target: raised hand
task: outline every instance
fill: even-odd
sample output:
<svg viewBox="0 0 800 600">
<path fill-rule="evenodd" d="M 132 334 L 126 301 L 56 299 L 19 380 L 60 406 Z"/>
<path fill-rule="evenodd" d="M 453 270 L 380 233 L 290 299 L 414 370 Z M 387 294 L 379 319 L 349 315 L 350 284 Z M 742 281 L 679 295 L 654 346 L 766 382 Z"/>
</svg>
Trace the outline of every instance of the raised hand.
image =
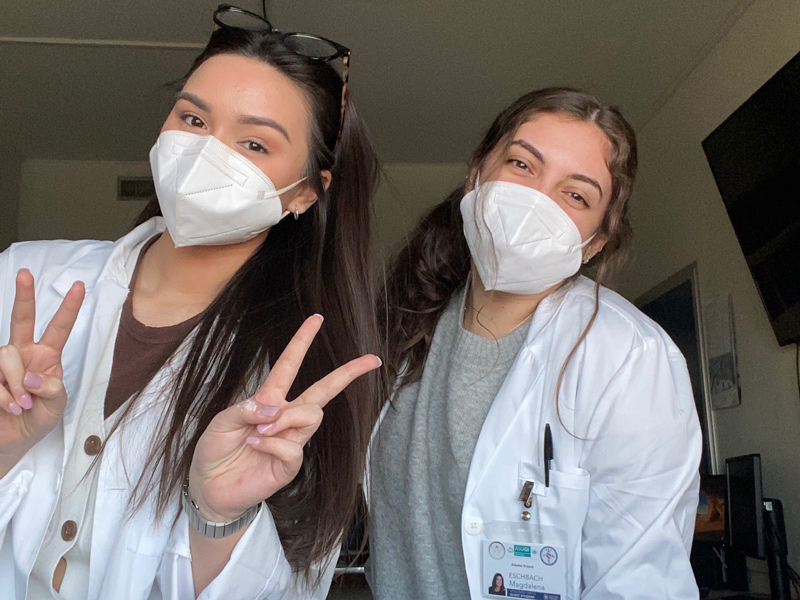
<svg viewBox="0 0 800 600">
<path fill-rule="evenodd" d="M 62 352 L 76 320 L 85 295 L 84 285 L 80 282 L 73 284 L 38 342 L 34 341 L 35 317 L 35 297 L 33 276 L 26 268 L 18 272 L 16 279 L 16 293 L 12 309 L 9 344 L 0 347 L 0 476 L 4 475 L 28 450 L 51 431 L 60 419 L 66 405 L 67 397 L 63 383 Z"/>
<path fill-rule="evenodd" d="M 303 448 L 322 422 L 324 406 L 358 377 L 380 366 L 382 362 L 374 355 L 364 355 L 340 367 L 310 387 L 290 404 L 285 400 L 309 347 L 322 324 L 322 318 L 316 314 L 305 321 L 281 355 L 258 392 L 251 398 L 219 413 L 211 422 L 197 444 L 190 472 L 190 494 L 205 518 L 218 522 L 230 521 L 244 513 L 248 508 L 269 497 L 292 481 L 300 469 L 303 458 Z"/>
</svg>

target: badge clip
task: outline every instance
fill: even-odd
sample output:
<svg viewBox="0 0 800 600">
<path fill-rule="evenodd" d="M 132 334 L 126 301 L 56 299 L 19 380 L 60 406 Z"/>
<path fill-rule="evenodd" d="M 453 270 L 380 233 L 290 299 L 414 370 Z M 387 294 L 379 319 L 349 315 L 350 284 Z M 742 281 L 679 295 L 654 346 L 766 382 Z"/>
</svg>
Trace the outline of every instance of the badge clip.
<svg viewBox="0 0 800 600">
<path fill-rule="evenodd" d="M 533 490 L 535 483 L 530 480 L 526 480 L 523 486 L 520 494 L 518 499 L 522 502 L 526 508 L 530 508 L 532 506 L 533 498 Z"/>
</svg>

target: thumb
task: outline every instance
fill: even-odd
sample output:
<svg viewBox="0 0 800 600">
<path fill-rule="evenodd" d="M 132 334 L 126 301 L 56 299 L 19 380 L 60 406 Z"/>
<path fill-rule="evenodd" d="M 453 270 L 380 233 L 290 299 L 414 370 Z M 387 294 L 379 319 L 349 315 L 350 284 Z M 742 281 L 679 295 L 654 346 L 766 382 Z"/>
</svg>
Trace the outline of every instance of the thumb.
<svg viewBox="0 0 800 600">
<path fill-rule="evenodd" d="M 66 391 L 64 387 L 63 380 L 59 377 L 48 376 L 27 371 L 23 380 L 23 385 L 27 391 L 41 399 L 48 401 L 61 401 L 66 402 Z"/>
</svg>

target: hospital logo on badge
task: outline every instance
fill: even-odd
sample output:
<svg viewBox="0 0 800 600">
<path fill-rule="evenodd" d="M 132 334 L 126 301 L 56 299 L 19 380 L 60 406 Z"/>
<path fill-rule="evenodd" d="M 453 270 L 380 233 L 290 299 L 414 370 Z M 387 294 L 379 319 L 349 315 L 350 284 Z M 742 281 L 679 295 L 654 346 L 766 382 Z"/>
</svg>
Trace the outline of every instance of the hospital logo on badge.
<svg viewBox="0 0 800 600">
<path fill-rule="evenodd" d="M 558 554 L 554 547 L 546 546 L 541 549 L 540 554 L 540 558 L 545 565 L 550 566 L 555 565 L 558 559 Z"/>
<path fill-rule="evenodd" d="M 494 559 L 498 560 L 502 559 L 505 555 L 506 551 L 504 546 L 500 541 L 495 541 L 488 545 L 488 552 L 490 556 Z"/>
</svg>

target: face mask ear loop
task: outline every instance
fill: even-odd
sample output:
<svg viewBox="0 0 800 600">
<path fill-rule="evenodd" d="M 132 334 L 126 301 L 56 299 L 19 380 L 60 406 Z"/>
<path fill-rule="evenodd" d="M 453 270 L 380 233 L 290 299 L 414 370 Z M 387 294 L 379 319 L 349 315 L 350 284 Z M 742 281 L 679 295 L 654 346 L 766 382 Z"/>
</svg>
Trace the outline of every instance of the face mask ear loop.
<svg viewBox="0 0 800 600">
<path fill-rule="evenodd" d="M 278 196 L 294 188 L 307 179 L 308 178 L 304 176 L 299 180 L 279 190 L 272 193 Z"/>
<path fill-rule="evenodd" d="M 596 236 L 598 232 L 596 230 L 596 232 L 592 234 L 589 238 L 576 247 L 578 248 L 576 249 L 582 249 L 586 247 Z"/>
<path fill-rule="evenodd" d="M 262 198 L 263 199 L 279 198 L 281 194 L 285 193 L 298 185 L 302 182 L 308 178 L 304 177 L 296 182 L 280 190 L 277 190 Z M 282 220 L 289 215 L 292 214 L 290 210 L 285 210 L 281 215 L 281 220 Z"/>
<path fill-rule="evenodd" d="M 578 246 L 578 249 L 582 250 L 584 248 L 595 238 L 598 232 L 597 231 L 591 235 L 587 240 Z M 581 263 L 584 265 L 588 263 L 591 257 L 582 256 Z"/>
</svg>

